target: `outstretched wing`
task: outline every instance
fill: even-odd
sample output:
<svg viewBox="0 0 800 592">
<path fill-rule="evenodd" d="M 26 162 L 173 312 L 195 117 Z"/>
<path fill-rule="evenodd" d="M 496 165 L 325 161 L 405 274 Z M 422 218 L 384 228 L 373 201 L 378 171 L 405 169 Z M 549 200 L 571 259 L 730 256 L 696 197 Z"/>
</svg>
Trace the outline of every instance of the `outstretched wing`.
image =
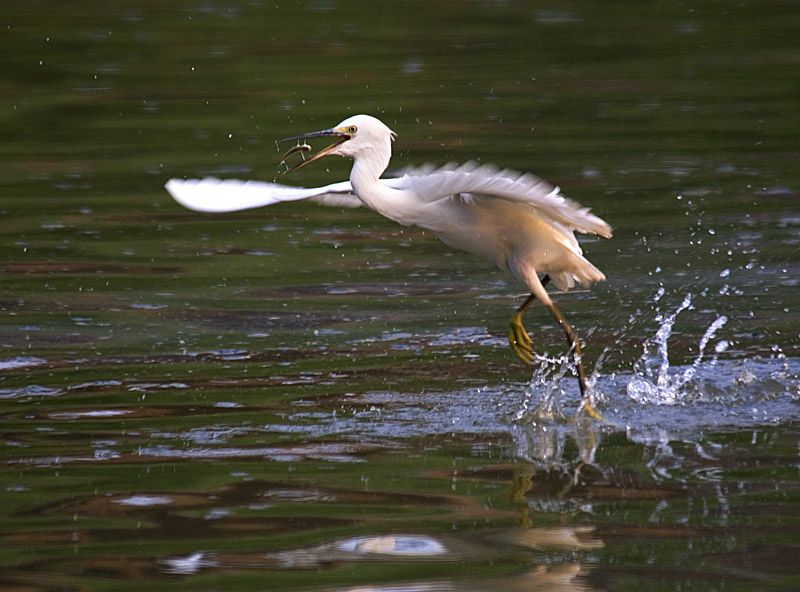
<svg viewBox="0 0 800 592">
<path fill-rule="evenodd" d="M 214 178 L 206 178 L 201 180 L 188 180 L 172 179 L 166 183 L 165 188 L 176 201 L 185 207 L 193 210 L 207 212 L 228 212 L 265 206 L 280 202 L 306 199 L 324 205 L 347 208 L 359 207 L 363 203 L 353 194 L 350 182 L 341 182 L 318 188 L 300 188 L 259 181 L 242 181 L 234 179 L 221 180 Z"/>
<path fill-rule="evenodd" d="M 492 166 L 469 163 L 457 167 L 452 165 L 436 169 L 430 165 L 414 169 L 403 169 L 404 176 L 399 180 L 402 188 L 412 191 L 424 201 L 430 202 L 456 195 L 478 195 L 503 199 L 524 204 L 534 209 L 539 216 L 560 228 L 586 233 L 597 234 L 607 238 L 611 237 L 611 228 L 605 221 L 591 213 L 589 209 L 560 195 L 559 188 L 553 186 L 529 173 L 521 173 L 509 170 L 500 170 Z"/>
</svg>

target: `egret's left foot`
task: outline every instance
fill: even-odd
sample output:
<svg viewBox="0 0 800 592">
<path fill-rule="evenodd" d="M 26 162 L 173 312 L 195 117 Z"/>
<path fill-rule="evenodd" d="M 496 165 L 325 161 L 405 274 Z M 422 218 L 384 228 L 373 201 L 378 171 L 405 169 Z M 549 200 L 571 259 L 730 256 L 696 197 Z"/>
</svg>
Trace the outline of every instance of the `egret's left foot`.
<svg viewBox="0 0 800 592">
<path fill-rule="evenodd" d="M 598 421 L 603 422 L 605 421 L 601 415 L 597 411 L 589 397 L 584 397 L 575 415 L 575 420 L 578 420 L 585 413 L 589 415 L 592 418 Z"/>
<path fill-rule="evenodd" d="M 513 315 L 510 323 L 509 338 L 509 342 L 517 357 L 525 363 L 531 365 L 534 358 L 534 352 L 532 346 L 532 341 L 526 331 L 522 323 L 522 313 L 519 311 Z"/>
</svg>

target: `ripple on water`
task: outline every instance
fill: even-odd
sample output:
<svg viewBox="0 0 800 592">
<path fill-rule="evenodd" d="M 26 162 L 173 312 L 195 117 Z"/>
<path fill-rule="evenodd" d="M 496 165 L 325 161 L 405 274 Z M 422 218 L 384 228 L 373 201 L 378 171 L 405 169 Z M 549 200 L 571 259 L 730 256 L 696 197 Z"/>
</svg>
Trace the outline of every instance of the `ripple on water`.
<svg viewBox="0 0 800 592">
<path fill-rule="evenodd" d="M 189 460 L 194 459 L 215 459 L 260 457 L 279 462 L 294 462 L 311 459 L 342 463 L 365 462 L 356 455 L 372 451 L 377 448 L 364 444 L 341 442 L 320 442 L 283 446 L 261 447 L 214 447 L 192 448 L 176 448 L 164 446 L 141 447 L 138 451 L 139 456 L 158 458 L 169 458 Z"/>
<path fill-rule="evenodd" d="M 420 535 L 384 535 L 381 536 L 357 537 L 341 541 L 336 545 L 340 550 L 364 554 L 374 554 L 416 557 L 427 557 L 447 554 L 447 548 L 437 540 L 431 537 Z"/>
<path fill-rule="evenodd" d="M 179 556 L 164 558 L 161 562 L 166 572 L 175 575 L 189 575 L 197 573 L 204 568 L 216 566 L 216 563 L 208 557 L 206 553 L 201 552 L 197 552 L 186 556 Z"/>
<path fill-rule="evenodd" d="M 127 409 L 105 409 L 103 410 L 95 410 L 75 412 L 55 412 L 49 413 L 47 417 L 51 419 L 67 420 L 84 418 L 88 419 L 113 418 L 128 415 L 133 413 L 133 410 Z"/>
<path fill-rule="evenodd" d="M 148 495 L 133 495 L 129 497 L 116 499 L 112 500 L 112 503 L 128 506 L 143 507 L 148 507 L 172 504 L 173 502 L 172 498 L 166 496 Z"/>
<path fill-rule="evenodd" d="M 62 389 L 37 385 L 30 385 L 24 387 L 13 389 L 0 389 L 0 399 L 20 399 L 36 397 L 53 396 L 61 395 L 65 390 Z"/>
<path fill-rule="evenodd" d="M 0 360 L 0 371 L 5 370 L 29 367 L 38 366 L 48 363 L 45 359 L 27 356 L 20 356 L 7 360 Z"/>
</svg>

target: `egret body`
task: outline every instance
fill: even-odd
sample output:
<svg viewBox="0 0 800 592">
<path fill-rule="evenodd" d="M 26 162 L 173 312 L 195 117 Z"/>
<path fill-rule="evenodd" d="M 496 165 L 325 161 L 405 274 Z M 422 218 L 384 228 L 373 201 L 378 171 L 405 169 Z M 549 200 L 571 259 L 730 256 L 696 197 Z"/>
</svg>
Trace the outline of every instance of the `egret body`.
<svg viewBox="0 0 800 592">
<path fill-rule="evenodd" d="M 598 419 L 587 388 L 578 335 L 552 302 L 544 286 L 551 280 L 560 290 L 568 290 L 576 284 L 604 280 L 606 276 L 585 258 L 574 235 L 575 231 L 611 237 L 611 230 L 608 224 L 578 204 L 561 196 L 558 189 L 531 175 L 471 164 L 438 168 L 427 166 L 406 171 L 401 177 L 381 179 L 389 164 L 394 133 L 378 119 L 367 115 L 356 115 L 329 129 L 288 138 L 280 141 L 298 141 L 321 136 L 337 137 L 336 142 L 288 170 L 293 170 L 326 155 L 337 155 L 354 159 L 349 181 L 312 189 L 296 188 L 265 182 L 207 179 L 199 181 L 170 180 L 165 187 L 180 204 L 195 210 L 221 212 L 262 206 L 281 201 L 309 199 L 323 204 L 346 207 L 365 206 L 398 223 L 430 230 L 449 246 L 478 255 L 510 273 L 530 290 L 530 295 L 514 314 L 510 323 L 509 342 L 515 353 L 525 363 L 533 362 L 532 341 L 522 325 L 522 316 L 535 298 L 545 305 L 564 331 L 571 346 L 577 368 L 584 409 Z M 286 155 L 309 150 L 310 146 L 302 145 L 291 149 Z"/>
</svg>

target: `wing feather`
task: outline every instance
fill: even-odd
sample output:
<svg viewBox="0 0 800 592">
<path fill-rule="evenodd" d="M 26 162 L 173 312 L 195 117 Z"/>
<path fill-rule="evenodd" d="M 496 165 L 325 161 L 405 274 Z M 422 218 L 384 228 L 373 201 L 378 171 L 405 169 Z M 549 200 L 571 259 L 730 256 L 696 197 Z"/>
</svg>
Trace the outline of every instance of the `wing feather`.
<svg viewBox="0 0 800 592">
<path fill-rule="evenodd" d="M 437 169 L 429 163 L 420 167 L 402 169 L 396 177 L 379 180 L 383 186 L 412 191 L 424 202 L 433 202 L 456 195 L 472 195 L 504 199 L 527 205 L 545 220 L 565 232 L 574 231 L 611 237 L 611 228 L 607 223 L 579 204 L 561 195 L 558 188 L 530 174 L 469 162 L 460 166 L 451 163 Z M 189 209 L 206 212 L 228 212 L 261 207 L 281 202 L 306 199 L 322 205 L 346 208 L 354 208 L 363 205 L 354 193 L 349 182 L 341 182 L 317 188 L 292 187 L 269 182 L 206 178 L 199 180 L 170 179 L 165 187 L 176 201 Z"/>
<path fill-rule="evenodd" d="M 528 205 L 546 220 L 560 227 L 585 233 L 597 234 L 607 238 L 611 237 L 611 227 L 587 208 L 561 195 L 558 188 L 528 173 L 521 173 L 507 169 L 500 170 L 492 166 L 470 162 L 457 167 L 449 165 L 434 170 L 429 164 L 415 169 L 403 169 L 402 186 L 426 201 L 431 202 L 458 194 L 467 195 L 480 195 L 504 199 Z"/>
<path fill-rule="evenodd" d="M 359 207 L 362 202 L 353 194 L 350 182 L 341 182 L 318 188 L 300 188 L 259 181 L 242 181 L 234 179 L 219 180 L 213 177 L 199 180 L 190 180 L 172 179 L 166 183 L 165 188 L 176 201 L 185 207 L 196 211 L 211 212 L 228 212 L 265 206 L 280 202 L 307 199 L 323 205 L 348 208 Z"/>
</svg>

